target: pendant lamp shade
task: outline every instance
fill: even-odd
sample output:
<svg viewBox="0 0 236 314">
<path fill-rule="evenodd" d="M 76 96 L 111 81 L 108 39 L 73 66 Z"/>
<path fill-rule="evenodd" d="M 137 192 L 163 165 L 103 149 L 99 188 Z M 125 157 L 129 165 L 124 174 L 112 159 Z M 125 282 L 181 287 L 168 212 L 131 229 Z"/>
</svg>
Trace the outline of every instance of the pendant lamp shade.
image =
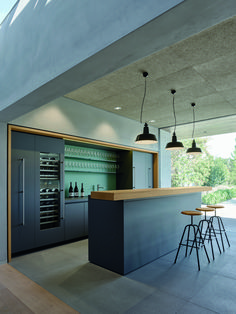
<svg viewBox="0 0 236 314">
<path fill-rule="evenodd" d="M 201 149 L 196 146 L 196 143 L 194 139 L 193 138 L 192 147 L 190 148 L 188 148 L 186 153 L 189 154 L 194 155 L 198 155 L 202 153 Z"/>
<path fill-rule="evenodd" d="M 195 103 L 192 103 L 191 105 L 193 109 L 193 129 L 192 136 L 193 140 L 192 143 L 192 147 L 187 149 L 187 152 L 185 153 L 192 155 L 198 155 L 202 153 L 201 149 L 196 146 L 196 143 L 194 138 L 195 122 L 195 113 L 194 109 L 195 107 Z"/>
<path fill-rule="evenodd" d="M 182 143 L 183 142 L 178 142 L 177 139 L 175 132 L 173 132 L 172 139 L 172 141 L 167 144 L 165 149 L 168 150 L 172 150 L 170 151 L 184 149 L 184 147 Z"/>
<path fill-rule="evenodd" d="M 176 92 L 176 91 L 172 89 L 171 92 L 173 96 L 173 112 L 175 121 L 175 125 L 174 130 L 172 137 L 172 141 L 168 143 L 167 144 L 165 148 L 166 150 L 170 150 L 171 151 L 184 149 L 184 147 L 182 143 L 177 141 L 177 137 L 175 132 L 176 128 L 176 118 L 174 102 L 174 95 Z"/>
<path fill-rule="evenodd" d="M 135 142 L 137 144 L 152 144 L 157 143 L 156 135 L 149 133 L 149 128 L 147 123 L 145 122 L 143 130 L 143 133 L 137 135 Z M 142 125 L 142 119 L 143 107 L 146 94 L 146 79 L 148 75 L 148 72 L 143 72 L 143 76 L 145 79 L 145 83 L 144 94 L 141 107 L 140 122 Z"/>
<path fill-rule="evenodd" d="M 149 132 L 149 128 L 147 123 L 144 124 L 143 133 L 142 133 L 138 135 L 137 135 L 135 143 L 142 144 L 150 144 L 157 143 L 157 140 L 155 135 L 150 133 Z"/>
</svg>

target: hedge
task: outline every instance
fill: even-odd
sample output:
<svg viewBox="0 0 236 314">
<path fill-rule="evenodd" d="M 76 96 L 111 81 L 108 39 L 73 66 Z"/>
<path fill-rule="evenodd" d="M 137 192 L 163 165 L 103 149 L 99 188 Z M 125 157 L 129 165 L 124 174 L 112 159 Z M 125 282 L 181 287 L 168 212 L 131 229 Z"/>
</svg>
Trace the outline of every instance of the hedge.
<svg viewBox="0 0 236 314">
<path fill-rule="evenodd" d="M 220 189 L 214 192 L 210 192 L 202 196 L 202 203 L 206 205 L 212 204 L 216 204 L 224 201 L 229 200 L 233 198 L 236 198 L 236 188 L 233 188 L 229 189 Z"/>
</svg>

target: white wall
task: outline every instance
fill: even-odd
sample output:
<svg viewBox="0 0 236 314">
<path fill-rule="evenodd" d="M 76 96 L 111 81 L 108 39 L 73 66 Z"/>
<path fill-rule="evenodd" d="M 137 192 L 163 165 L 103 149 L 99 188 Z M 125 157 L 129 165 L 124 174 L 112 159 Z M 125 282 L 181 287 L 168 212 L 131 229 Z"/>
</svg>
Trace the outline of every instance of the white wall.
<svg viewBox="0 0 236 314">
<path fill-rule="evenodd" d="M 5 123 L 0 123 L 0 264 L 8 262 L 7 261 L 7 124 Z"/>
<path fill-rule="evenodd" d="M 143 125 L 136 121 L 126 118 L 117 115 L 67 98 L 63 97 L 55 100 L 50 103 L 32 111 L 10 122 L 13 124 L 51 131 L 78 136 L 88 138 L 124 145 L 148 149 L 158 151 L 158 145 L 139 145 L 134 143 L 136 136 L 143 131 Z M 158 138 L 158 129 L 156 128 L 150 127 L 150 132 L 155 133 Z"/>
</svg>

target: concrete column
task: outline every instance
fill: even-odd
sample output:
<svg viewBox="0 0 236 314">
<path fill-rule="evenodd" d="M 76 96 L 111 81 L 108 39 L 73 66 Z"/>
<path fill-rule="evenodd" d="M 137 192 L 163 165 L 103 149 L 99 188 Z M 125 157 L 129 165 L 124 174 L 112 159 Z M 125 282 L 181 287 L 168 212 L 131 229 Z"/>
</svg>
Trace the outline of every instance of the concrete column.
<svg viewBox="0 0 236 314">
<path fill-rule="evenodd" d="M 7 262 L 7 123 L 0 123 L 0 218 L 1 216 L 0 223 L 0 264 L 3 264 Z"/>
</svg>

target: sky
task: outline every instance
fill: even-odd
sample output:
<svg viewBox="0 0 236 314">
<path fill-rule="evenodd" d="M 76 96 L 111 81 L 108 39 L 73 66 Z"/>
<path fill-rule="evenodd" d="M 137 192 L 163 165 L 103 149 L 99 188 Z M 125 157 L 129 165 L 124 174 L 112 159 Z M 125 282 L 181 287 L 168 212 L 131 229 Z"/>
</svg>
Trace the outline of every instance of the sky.
<svg viewBox="0 0 236 314">
<path fill-rule="evenodd" d="M 235 141 L 236 137 L 236 133 L 229 133 L 227 134 L 217 135 L 209 137 L 208 143 L 209 142 L 208 146 L 208 150 L 210 154 L 216 157 L 229 158 L 231 157 L 231 153 L 234 151 L 236 143 Z"/>
<path fill-rule="evenodd" d="M 0 25 L 1 23 L 17 1 L 18 0 L 0 0 Z"/>
</svg>

